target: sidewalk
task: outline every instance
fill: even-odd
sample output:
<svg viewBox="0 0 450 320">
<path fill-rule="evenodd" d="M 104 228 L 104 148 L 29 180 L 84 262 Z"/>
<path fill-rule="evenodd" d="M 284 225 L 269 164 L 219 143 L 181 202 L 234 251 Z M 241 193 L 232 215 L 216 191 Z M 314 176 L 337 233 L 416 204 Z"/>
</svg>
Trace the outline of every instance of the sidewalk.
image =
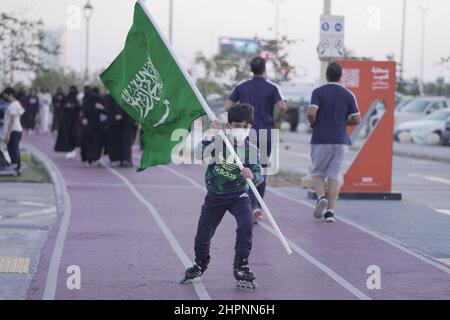
<svg viewBox="0 0 450 320">
<path fill-rule="evenodd" d="M 49 183 L 0 183 L 0 257 L 9 258 L 11 262 L 16 258 L 22 258 L 29 259 L 29 263 L 27 273 L 0 273 L 0 300 L 7 299 L 26 299 L 28 288 L 33 278 L 38 266 L 40 258 L 41 250 L 55 221 L 57 216 L 56 209 L 56 200 L 53 185 Z"/>
</svg>

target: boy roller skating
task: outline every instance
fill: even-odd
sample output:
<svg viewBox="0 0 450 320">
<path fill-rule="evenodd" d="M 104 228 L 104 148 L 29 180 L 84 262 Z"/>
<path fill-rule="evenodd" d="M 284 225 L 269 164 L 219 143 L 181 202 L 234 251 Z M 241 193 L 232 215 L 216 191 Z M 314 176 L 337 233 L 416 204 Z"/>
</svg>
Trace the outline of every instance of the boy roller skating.
<svg viewBox="0 0 450 320">
<path fill-rule="evenodd" d="M 236 219 L 237 225 L 235 247 L 235 256 L 233 264 L 233 272 L 238 288 L 256 289 L 255 276 L 248 266 L 248 259 L 252 245 L 252 233 L 253 225 L 251 201 L 247 192 L 249 188 L 245 178 L 251 179 L 257 185 L 262 182 L 261 167 L 259 157 L 259 152 L 256 146 L 250 143 L 247 138 L 249 134 L 254 115 L 253 108 L 250 104 L 238 104 L 228 111 L 228 122 L 226 126 L 231 135 L 230 141 L 244 165 L 242 171 L 232 159 L 221 138 L 216 135 L 222 128 L 221 124 L 213 121 L 212 128 L 214 132 L 212 138 L 202 141 L 201 151 L 197 147 L 197 157 L 200 151 L 202 159 L 211 156 L 205 175 L 207 194 L 201 210 L 195 241 L 195 262 L 193 266 L 188 268 L 181 283 L 186 283 L 201 276 L 207 269 L 210 259 L 209 251 L 211 240 L 226 211 L 230 212 Z"/>
</svg>

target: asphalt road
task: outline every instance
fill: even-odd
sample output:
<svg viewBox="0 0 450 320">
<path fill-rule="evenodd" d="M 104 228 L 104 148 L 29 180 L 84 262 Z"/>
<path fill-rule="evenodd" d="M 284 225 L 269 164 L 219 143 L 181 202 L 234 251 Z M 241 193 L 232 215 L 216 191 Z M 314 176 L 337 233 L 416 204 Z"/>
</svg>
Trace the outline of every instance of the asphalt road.
<svg viewBox="0 0 450 320">
<path fill-rule="evenodd" d="M 442 214 L 450 216 L 450 163 L 419 159 L 415 159 L 402 156 L 394 156 L 393 161 L 393 191 L 397 191 L 402 193 L 404 199 L 414 203 L 426 206 Z M 282 134 L 282 142 L 280 146 L 280 168 L 297 172 L 308 172 L 308 168 L 310 164 L 310 154 L 309 135 L 296 133 L 287 132 Z M 450 159 L 450 147 L 436 147 L 442 153 L 447 151 Z M 355 151 L 350 151 L 347 163 L 355 156 Z M 415 145 L 410 145 L 411 152 L 414 152 Z M 401 149 L 404 151 L 405 147 Z"/>
</svg>

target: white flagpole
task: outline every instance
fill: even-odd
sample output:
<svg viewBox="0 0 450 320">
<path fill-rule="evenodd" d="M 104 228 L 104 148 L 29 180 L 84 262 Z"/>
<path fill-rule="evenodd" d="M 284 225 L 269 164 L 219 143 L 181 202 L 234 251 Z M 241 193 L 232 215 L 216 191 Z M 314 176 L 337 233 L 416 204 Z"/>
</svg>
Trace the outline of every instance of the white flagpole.
<svg viewBox="0 0 450 320">
<path fill-rule="evenodd" d="M 199 91 L 192 79 L 179 60 L 172 47 L 168 42 L 147 8 L 144 0 L 138 0 L 138 2 L 155 28 L 177 64 L 186 79 L 190 85 L 200 103 L 211 121 L 216 121 L 217 117 L 211 109 Z M 246 179 L 246 180 L 261 206 L 280 240 L 288 254 L 292 254 L 292 251 L 278 226 L 256 187 L 251 179 Z M 235 160 L 240 169 L 242 170 L 244 166 L 234 149 L 222 130 L 220 130 L 220 136 L 225 143 L 228 150 Z"/>
</svg>

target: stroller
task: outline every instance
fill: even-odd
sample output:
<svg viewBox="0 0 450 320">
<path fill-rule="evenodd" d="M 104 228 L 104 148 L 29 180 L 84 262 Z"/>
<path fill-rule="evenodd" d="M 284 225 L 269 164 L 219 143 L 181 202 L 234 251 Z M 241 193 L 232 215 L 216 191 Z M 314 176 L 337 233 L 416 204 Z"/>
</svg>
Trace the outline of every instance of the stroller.
<svg viewBox="0 0 450 320">
<path fill-rule="evenodd" d="M 17 165 L 11 163 L 10 157 L 5 144 L 1 142 L 0 143 L 0 175 L 13 175 L 17 166 Z"/>
</svg>

